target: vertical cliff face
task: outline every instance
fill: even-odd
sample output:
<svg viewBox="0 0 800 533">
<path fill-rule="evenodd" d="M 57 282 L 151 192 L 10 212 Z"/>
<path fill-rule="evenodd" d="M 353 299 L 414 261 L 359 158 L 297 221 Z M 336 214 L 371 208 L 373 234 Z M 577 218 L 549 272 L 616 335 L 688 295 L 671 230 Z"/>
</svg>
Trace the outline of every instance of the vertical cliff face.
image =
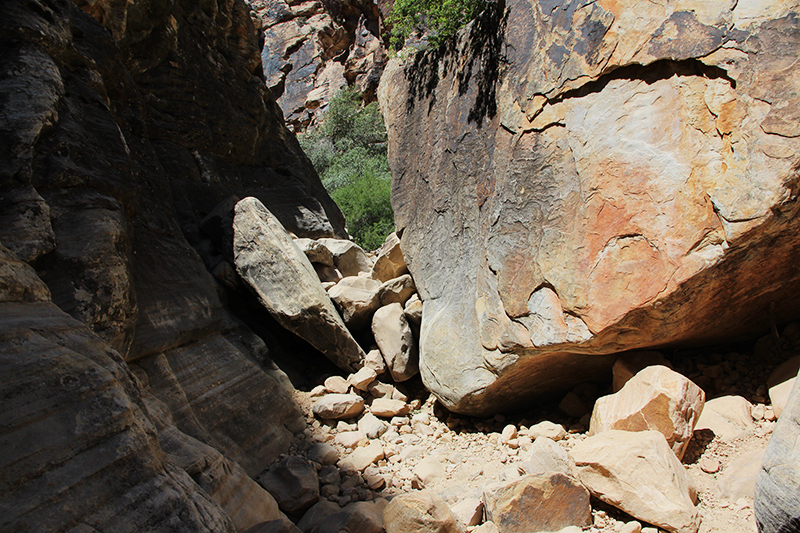
<svg viewBox="0 0 800 533">
<path fill-rule="evenodd" d="M 281 516 L 271 497 L 250 479 L 287 449 L 292 433 L 305 427 L 286 376 L 270 362 L 270 349 L 222 305 L 220 285 L 210 273 L 233 268 L 199 227 L 204 217 L 230 195 L 259 197 L 290 232 L 307 237 L 345 236 L 343 220 L 284 121 L 261 76 L 260 50 L 248 7 L 241 1 L 93 2 L 10 0 L 3 3 L 0 30 L 0 296 L 0 342 L 2 349 L 0 392 L 8 407 L 2 414 L 0 505 L 1 529 L 69 530 L 80 527 L 128 532 L 133 527 L 156 531 L 232 531 Z"/>
<path fill-rule="evenodd" d="M 367 103 L 374 101 L 379 81 L 388 58 L 381 36 L 382 19 L 388 14 L 388 9 L 375 4 L 372 0 L 318 1 L 248 0 L 263 41 L 262 62 L 267 85 L 273 93 L 282 109 L 288 126 L 297 132 L 320 123 L 331 97 L 348 85 L 356 87 Z"/>
<path fill-rule="evenodd" d="M 798 315 L 795 297 L 800 289 L 795 207 L 799 160 L 797 50 L 800 45 L 797 3 L 660 3 L 636 2 L 512 2 L 502 3 L 461 32 L 458 41 L 389 64 L 379 94 L 389 132 L 394 206 L 405 257 L 425 303 L 420 356 L 424 381 L 450 408 L 467 413 L 486 413 L 590 379 L 608 365 L 600 355 L 640 347 L 727 338 L 768 328 L 771 314 L 789 319 Z"/>
</svg>

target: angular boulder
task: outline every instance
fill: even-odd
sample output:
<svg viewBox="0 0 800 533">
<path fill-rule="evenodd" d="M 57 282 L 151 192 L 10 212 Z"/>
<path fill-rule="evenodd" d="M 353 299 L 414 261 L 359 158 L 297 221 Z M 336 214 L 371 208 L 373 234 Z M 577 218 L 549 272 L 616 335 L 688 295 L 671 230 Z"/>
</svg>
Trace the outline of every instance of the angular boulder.
<svg viewBox="0 0 800 533">
<path fill-rule="evenodd" d="M 445 501 L 440 497 L 428 491 L 422 491 L 403 494 L 395 497 L 384 510 L 383 517 L 386 533 L 462 533 L 462 529 Z"/>
<path fill-rule="evenodd" d="M 381 307 L 394 303 L 399 303 L 404 306 L 406 302 L 416 291 L 413 280 L 410 275 L 406 274 L 399 277 L 387 281 L 382 284 L 378 291 L 378 295 Z"/>
<path fill-rule="evenodd" d="M 325 419 L 332 419 L 336 420 L 350 418 L 362 412 L 364 407 L 364 401 L 360 396 L 353 394 L 343 394 L 335 393 L 325 395 L 314 404 L 312 408 L 314 414 L 319 417 Z"/>
<path fill-rule="evenodd" d="M 449 409 L 465 414 L 486 415 L 568 389 L 609 370 L 614 358 L 600 356 L 661 345 L 726 339 L 766 329 L 765 313 L 773 302 L 775 315 L 790 320 L 800 316 L 800 272 L 793 268 L 800 260 L 800 219 L 795 214 L 796 153 L 800 153 L 798 77 L 786 75 L 800 45 L 795 4 L 758 2 L 597 2 L 593 3 L 511 0 L 489 4 L 489 10 L 461 32 L 451 48 L 431 49 L 389 61 L 378 94 L 389 135 L 389 159 L 393 177 L 392 200 L 403 253 L 425 307 L 420 342 L 421 379 Z M 740 290 L 757 284 L 759 291 Z"/>
<path fill-rule="evenodd" d="M 688 474 L 669 446 L 661 433 L 656 431 L 631 432 L 616 430 L 611 430 L 588 438 L 576 445 L 568 454 L 574 463 L 574 472 L 582 484 L 597 498 L 624 511 L 634 517 L 657 526 L 672 533 L 697 533 L 700 523 L 700 518 L 695 506 L 696 493 Z"/>
<path fill-rule="evenodd" d="M 744 398 L 740 396 L 723 396 L 709 401 L 705 405 L 696 425 L 696 429 L 711 429 L 720 440 L 731 441 L 745 436 L 755 430 L 751 412 L 752 405 Z"/>
<path fill-rule="evenodd" d="M 340 282 L 328 289 L 328 294 L 340 311 L 342 317 L 347 327 L 353 330 L 359 330 L 371 322 L 372 316 L 379 306 L 379 297 L 378 292 L 352 286 Z"/>
<path fill-rule="evenodd" d="M 372 320 L 372 332 L 394 382 L 400 382 L 408 380 L 419 372 L 418 349 L 413 332 L 405 316 L 402 305 L 397 302 L 380 308 L 375 313 Z"/>
<path fill-rule="evenodd" d="M 687 378 L 664 366 L 657 365 L 644 368 L 625 384 L 619 392 L 597 399 L 591 418 L 589 435 L 594 435 L 612 429 L 627 431 L 655 430 L 662 433 L 678 458 L 682 459 L 691 438 L 696 424 L 702 412 L 705 401 L 705 392 Z"/>
<path fill-rule="evenodd" d="M 320 500 L 319 483 L 316 470 L 311 463 L 297 456 L 289 456 L 274 465 L 258 479 L 259 483 L 275 498 L 281 510 L 289 514 L 299 516 Z"/>
<path fill-rule="evenodd" d="M 624 354 L 617 358 L 612 368 L 613 380 L 612 386 L 615 393 L 619 391 L 628 381 L 639 372 L 649 366 L 658 365 L 666 366 L 671 368 L 671 364 L 660 352 L 652 351 L 637 351 Z"/>
<path fill-rule="evenodd" d="M 800 369 L 800 356 L 795 356 L 786 361 L 773 370 L 767 381 L 770 399 L 776 417 L 780 417 L 787 403 Z"/>
<path fill-rule="evenodd" d="M 527 459 L 522 463 L 520 467 L 526 475 L 540 475 L 550 473 L 561 473 L 565 475 L 571 475 L 568 453 L 550 438 L 540 436 L 535 439 L 528 451 Z"/>
<path fill-rule="evenodd" d="M 331 252 L 335 266 L 341 272 L 343 277 L 357 276 L 362 272 L 367 273 L 371 270 L 372 264 L 363 249 L 351 241 L 339 239 L 324 238 L 317 241 Z"/>
<path fill-rule="evenodd" d="M 333 257 L 330 250 L 315 240 L 306 238 L 299 238 L 294 241 L 295 243 L 311 262 L 330 267 L 334 266 Z"/>
<path fill-rule="evenodd" d="M 387 238 L 385 242 L 377 252 L 377 257 L 370 273 L 370 277 L 379 281 L 385 282 L 398 277 L 408 272 L 408 269 L 402 254 L 400 247 L 400 240 L 396 233 L 392 232 Z"/>
<path fill-rule="evenodd" d="M 501 533 L 526 533 L 534 531 L 557 531 L 570 526 L 584 527 L 592 524 L 590 496 L 586 488 L 570 476 L 556 472 L 537 475 L 530 475 L 507 483 L 490 486 L 484 489 L 483 500 L 487 518 L 495 524 Z"/>
<path fill-rule="evenodd" d="M 360 367 L 366 356 L 350 333 L 330 299 L 320 285 L 313 268 L 305 255 L 299 250 L 281 224 L 260 201 L 250 196 L 237 203 L 234 218 L 234 258 L 237 271 L 256 293 L 260 301 L 275 319 L 285 327 L 307 341 L 342 369 L 354 371 Z"/>
</svg>

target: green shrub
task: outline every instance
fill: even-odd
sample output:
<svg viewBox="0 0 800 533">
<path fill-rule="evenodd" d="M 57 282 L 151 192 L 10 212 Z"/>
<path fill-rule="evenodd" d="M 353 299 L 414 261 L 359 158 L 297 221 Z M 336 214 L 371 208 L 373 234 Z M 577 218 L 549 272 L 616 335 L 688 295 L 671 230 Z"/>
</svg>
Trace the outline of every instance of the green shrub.
<svg viewBox="0 0 800 533">
<path fill-rule="evenodd" d="M 393 215 L 390 199 L 391 189 L 391 181 L 368 173 L 364 173 L 355 178 L 352 182 L 334 191 L 331 195 L 335 202 L 339 205 L 348 221 L 348 230 L 356 243 L 366 250 L 375 250 L 383 244 L 386 238 L 394 230 Z"/>
<path fill-rule="evenodd" d="M 397 50 L 401 49 L 408 36 L 418 27 L 428 28 L 431 32 L 429 39 L 432 45 L 437 45 L 454 34 L 477 16 L 486 8 L 487 0 L 396 0 L 387 19 L 387 24 L 391 26 L 391 44 Z"/>
<path fill-rule="evenodd" d="M 376 102 L 362 107 L 360 94 L 354 89 L 348 88 L 340 92 L 331 100 L 322 125 L 316 129 L 299 136 L 300 143 L 320 176 L 322 182 L 345 216 L 348 229 L 355 242 L 367 250 L 373 250 L 379 247 L 394 228 L 390 198 L 391 180 L 386 150 L 386 130 Z"/>
</svg>

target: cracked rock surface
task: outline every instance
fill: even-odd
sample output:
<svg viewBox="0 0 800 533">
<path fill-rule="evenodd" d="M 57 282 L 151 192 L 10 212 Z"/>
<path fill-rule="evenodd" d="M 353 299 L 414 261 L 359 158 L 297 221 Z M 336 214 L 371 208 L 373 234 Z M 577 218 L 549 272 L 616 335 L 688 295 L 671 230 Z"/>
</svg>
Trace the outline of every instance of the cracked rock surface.
<svg viewBox="0 0 800 533">
<path fill-rule="evenodd" d="M 399 54 L 388 66 L 378 93 L 388 130 L 394 206 L 403 253 L 425 307 L 420 340 L 420 370 L 425 383 L 449 409 L 466 414 L 486 414 L 566 389 L 573 383 L 605 374 L 612 361 L 602 355 L 667 343 L 711 341 L 768 328 L 770 315 L 796 317 L 800 276 L 793 266 L 797 261 L 795 203 L 800 139 L 798 130 L 798 3 L 645 3 L 632 1 L 554 2 L 510 0 L 489 11 L 461 32 L 456 43 L 425 51 Z"/>
</svg>

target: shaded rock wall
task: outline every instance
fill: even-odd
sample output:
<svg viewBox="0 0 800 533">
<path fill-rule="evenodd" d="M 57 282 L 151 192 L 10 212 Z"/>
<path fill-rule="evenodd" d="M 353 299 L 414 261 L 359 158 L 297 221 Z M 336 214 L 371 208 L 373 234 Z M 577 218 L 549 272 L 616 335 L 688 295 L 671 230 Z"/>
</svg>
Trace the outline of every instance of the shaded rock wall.
<svg viewBox="0 0 800 533">
<path fill-rule="evenodd" d="M 288 230 L 301 237 L 345 236 L 343 216 L 325 191 L 263 83 L 258 39 L 247 6 L 241 0 L 191 1 L 97 2 L 10 0 L 3 2 L 0 23 L 0 283 L 0 338 L 3 366 L 0 395 L 11 403 L 4 409 L 1 438 L 0 529 L 68 530 L 87 526 L 100 530 L 231 531 L 282 517 L 270 495 L 251 480 L 288 447 L 292 434 L 305 427 L 286 376 L 270 361 L 270 348 L 224 308 L 225 293 L 209 271 L 223 271 L 227 260 L 199 228 L 204 217 L 231 194 L 258 196 Z"/>
<path fill-rule="evenodd" d="M 498 6 L 460 33 L 458 41 L 389 64 L 378 92 L 389 132 L 394 207 L 404 254 L 425 305 L 420 353 L 423 381 L 452 409 L 466 413 L 488 413 L 569 387 L 579 381 L 604 378 L 609 362 L 600 355 L 649 346 L 727 339 L 768 329 L 771 317 L 794 318 L 800 310 L 794 303 L 800 287 L 795 211 L 799 159 L 797 50 L 800 45 L 797 3 L 609 2 L 511 2 Z"/>
</svg>

